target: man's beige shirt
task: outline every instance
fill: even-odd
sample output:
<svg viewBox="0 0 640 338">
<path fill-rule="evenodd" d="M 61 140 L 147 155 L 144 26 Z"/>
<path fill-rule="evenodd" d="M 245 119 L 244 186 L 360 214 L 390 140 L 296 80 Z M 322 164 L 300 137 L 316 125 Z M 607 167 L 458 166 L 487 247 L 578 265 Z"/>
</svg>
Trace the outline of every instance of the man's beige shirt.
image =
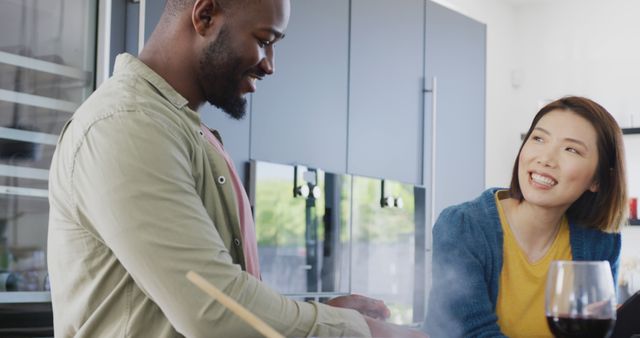
<svg viewBox="0 0 640 338">
<path fill-rule="evenodd" d="M 199 114 L 187 107 L 187 101 L 159 76 L 134 57 L 125 54 L 118 56 L 113 77 L 105 82 L 78 110 L 62 132 L 51 166 L 49 187 L 50 207 L 48 258 L 56 337 L 260 337 L 256 331 L 190 283 L 184 275 L 193 269 L 286 336 L 371 336 L 363 316 L 352 310 L 340 309 L 313 302 L 298 302 L 287 299 L 243 271 L 244 260 L 235 195 L 229 179 L 229 170 L 223 157 L 215 151 L 201 133 Z"/>
</svg>

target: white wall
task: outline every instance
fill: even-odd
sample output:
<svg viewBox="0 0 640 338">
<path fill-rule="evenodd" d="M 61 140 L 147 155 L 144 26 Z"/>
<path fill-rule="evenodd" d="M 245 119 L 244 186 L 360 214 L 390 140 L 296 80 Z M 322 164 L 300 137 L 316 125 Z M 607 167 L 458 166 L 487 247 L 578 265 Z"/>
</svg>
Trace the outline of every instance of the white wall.
<svg viewBox="0 0 640 338">
<path fill-rule="evenodd" d="M 640 22 L 637 18 L 640 11 L 640 0 L 433 0 L 486 24 L 487 24 L 487 92 L 486 187 L 508 185 L 514 160 L 520 143 L 520 133 L 525 132 L 541 104 L 564 95 L 583 95 L 598 101 L 614 115 L 622 127 L 631 127 L 632 120 L 636 127 L 640 127 L 640 105 L 638 85 L 640 81 Z M 640 196 L 640 135 L 625 136 L 630 196 Z"/>
<path fill-rule="evenodd" d="M 518 38 L 515 46 L 516 52 L 517 68 L 523 79 L 521 87 L 515 91 L 515 110 L 518 120 L 514 126 L 524 131 L 538 108 L 540 102 L 570 94 L 587 96 L 602 104 L 618 121 L 622 127 L 630 127 L 632 118 L 636 127 L 640 127 L 640 103 L 638 91 L 640 80 L 640 25 L 638 18 L 640 11 L 640 0 L 539 0 L 516 7 L 516 31 Z M 640 135 L 625 136 L 626 151 L 629 173 L 629 190 L 631 196 L 640 196 Z"/>
</svg>

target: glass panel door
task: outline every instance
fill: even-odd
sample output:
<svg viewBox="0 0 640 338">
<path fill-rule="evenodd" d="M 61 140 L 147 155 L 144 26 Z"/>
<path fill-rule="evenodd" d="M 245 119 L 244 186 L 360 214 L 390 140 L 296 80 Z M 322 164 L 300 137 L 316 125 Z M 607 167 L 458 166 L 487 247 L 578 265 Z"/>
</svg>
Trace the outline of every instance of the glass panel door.
<svg viewBox="0 0 640 338">
<path fill-rule="evenodd" d="M 425 288 L 421 284 L 414 287 L 416 251 L 416 231 L 414 186 L 376 179 L 326 173 L 317 169 L 255 161 L 252 165 L 252 180 L 251 189 L 259 248 L 260 262 L 263 281 L 283 294 L 299 299 L 323 299 L 340 295 L 356 293 L 384 300 L 391 310 L 391 321 L 398 324 L 410 324 L 414 322 L 414 307 L 422 307 L 424 300 L 414 298 L 417 288 Z"/>
<path fill-rule="evenodd" d="M 351 274 L 353 279 L 353 292 L 384 300 L 392 312 L 389 321 L 399 324 L 412 324 L 414 301 L 421 302 L 419 299 L 414 300 L 415 248 L 414 187 L 411 185 L 362 177 L 353 177 L 353 206 L 352 211 L 353 253 Z"/>
<path fill-rule="evenodd" d="M 48 290 L 45 259 L 48 216 L 48 171 L 58 135 L 64 124 L 81 103 L 94 90 L 94 81 L 97 17 L 97 0 L 5 0 L 0 3 L 0 68 L 0 285 L 0 291 L 42 291 L 39 297 L 37 293 L 27 295 L 20 293 L 0 293 L 0 302 L 47 301 L 48 294 L 42 292 Z"/>
<path fill-rule="evenodd" d="M 349 269 L 350 247 L 349 217 L 350 187 L 350 180 L 349 176 L 326 173 L 321 170 L 299 166 L 282 165 L 265 162 L 254 162 L 252 170 L 255 174 L 253 201 L 262 277 L 266 283 L 280 292 L 295 298 L 326 298 L 349 293 L 350 287 Z"/>
</svg>

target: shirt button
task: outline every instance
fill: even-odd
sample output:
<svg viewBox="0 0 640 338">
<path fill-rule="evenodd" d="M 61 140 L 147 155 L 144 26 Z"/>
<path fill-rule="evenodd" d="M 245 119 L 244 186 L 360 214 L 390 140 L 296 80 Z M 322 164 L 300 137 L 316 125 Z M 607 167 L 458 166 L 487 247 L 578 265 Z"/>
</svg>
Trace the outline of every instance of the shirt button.
<svg viewBox="0 0 640 338">
<path fill-rule="evenodd" d="M 234 243 L 236 246 L 240 246 L 241 243 L 239 239 L 237 238 L 234 239 Z"/>
<path fill-rule="evenodd" d="M 219 176 L 217 180 L 220 185 L 221 183 L 221 185 L 225 183 L 226 182 L 226 178 L 223 176 Z"/>
</svg>

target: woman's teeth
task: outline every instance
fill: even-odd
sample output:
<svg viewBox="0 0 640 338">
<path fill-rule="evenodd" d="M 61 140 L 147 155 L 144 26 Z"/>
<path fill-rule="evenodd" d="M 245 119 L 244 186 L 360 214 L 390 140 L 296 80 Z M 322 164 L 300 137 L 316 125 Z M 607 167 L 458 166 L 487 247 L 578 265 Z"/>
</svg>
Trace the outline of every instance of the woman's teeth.
<svg viewBox="0 0 640 338">
<path fill-rule="evenodd" d="M 553 186 L 557 184 L 557 181 L 553 180 L 553 179 L 546 176 L 541 175 L 533 173 L 531 175 L 532 180 L 536 183 L 548 186 Z"/>
</svg>

